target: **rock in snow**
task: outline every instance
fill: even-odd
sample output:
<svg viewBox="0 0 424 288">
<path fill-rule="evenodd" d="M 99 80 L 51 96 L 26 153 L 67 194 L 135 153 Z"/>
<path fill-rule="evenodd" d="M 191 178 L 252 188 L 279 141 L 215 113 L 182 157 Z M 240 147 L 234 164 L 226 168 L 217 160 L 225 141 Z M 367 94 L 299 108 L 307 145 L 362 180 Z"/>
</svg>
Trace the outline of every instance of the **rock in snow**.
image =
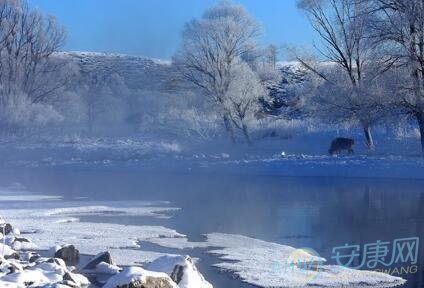
<svg viewBox="0 0 424 288">
<path fill-rule="evenodd" d="M 103 287 L 104 288 L 126 288 L 130 287 L 157 288 L 177 288 L 179 287 L 176 283 L 172 281 L 170 277 L 165 273 L 148 271 L 142 268 L 136 267 L 128 267 L 118 274 L 111 277 Z M 191 288 L 200 288 L 194 286 Z"/>
<path fill-rule="evenodd" d="M 98 264 L 102 263 L 103 262 L 111 265 L 115 265 L 114 261 L 112 259 L 111 255 L 107 250 L 106 252 L 102 252 L 96 255 L 84 266 L 83 270 L 93 270 L 97 268 Z"/>
<path fill-rule="evenodd" d="M 113 275 L 119 273 L 123 269 L 115 265 L 104 262 L 101 262 L 97 264 L 95 269 L 89 270 L 84 270 L 84 272 L 98 274 L 106 274 Z"/>
<path fill-rule="evenodd" d="M 12 228 L 11 224 L 7 223 L 2 223 L 0 226 L 0 233 L 5 234 L 3 235 L 7 235 L 11 233 L 12 231 L 13 233 L 13 226 Z"/>
<path fill-rule="evenodd" d="M 4 244 L 1 244 L 0 242 L 0 255 L 4 255 L 4 258 L 7 259 L 19 259 L 19 254 L 9 246 Z"/>
<path fill-rule="evenodd" d="M 54 256 L 57 258 L 63 259 L 65 262 L 72 263 L 77 263 L 79 260 L 79 252 L 75 247 L 74 245 L 65 245 L 61 247 L 56 251 Z"/>
<path fill-rule="evenodd" d="M 14 229 L 3 221 L 4 233 L 0 233 L 5 244 L 0 244 L 0 255 L 0 288 L 25 288 L 29 287 L 50 288 L 76 288 L 87 287 L 91 284 L 88 278 L 76 271 L 75 267 L 69 266 L 65 263 L 77 263 L 79 259 L 79 252 L 74 245 L 62 245 L 54 248 L 54 258 L 43 258 L 34 251 L 37 247 L 31 240 L 23 237 L 18 237 L 19 231 Z M 88 276 L 107 275 L 103 288 L 127 288 L 131 287 L 156 288 L 213 288 L 197 270 L 190 257 L 186 256 L 169 256 L 159 258 L 150 265 L 158 271 L 151 271 L 138 267 L 128 267 L 123 269 L 115 264 L 110 253 L 106 251 L 96 255 L 80 270 Z"/>
<path fill-rule="evenodd" d="M 205 280 L 203 276 L 197 269 L 192 259 L 188 256 L 167 256 L 167 255 L 158 258 L 147 266 L 147 270 L 148 269 L 152 271 L 163 272 L 170 276 L 173 281 L 178 284 L 179 288 L 189 288 L 193 287 L 200 288 L 211 288 L 213 287 L 209 282 Z"/>
</svg>

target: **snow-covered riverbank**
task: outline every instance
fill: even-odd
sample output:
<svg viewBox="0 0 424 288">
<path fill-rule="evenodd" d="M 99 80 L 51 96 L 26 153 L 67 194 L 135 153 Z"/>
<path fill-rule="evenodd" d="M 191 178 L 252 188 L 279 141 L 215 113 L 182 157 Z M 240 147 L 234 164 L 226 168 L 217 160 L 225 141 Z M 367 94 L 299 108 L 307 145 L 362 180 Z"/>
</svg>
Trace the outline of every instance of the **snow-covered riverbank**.
<svg viewBox="0 0 424 288">
<path fill-rule="evenodd" d="M 131 137 L 125 138 L 103 137 L 63 137 L 29 138 L 23 141 L 0 144 L 0 167 L 47 167 L 77 169 L 124 169 L 142 171 L 196 171 L 235 174 L 292 176 L 300 177 L 309 176 L 376 178 L 424 179 L 424 159 L 420 153 L 419 143 L 415 137 L 404 135 L 400 138 L 396 138 L 391 130 L 388 132 L 381 129 L 376 132 L 376 149 L 368 150 L 360 140 L 362 135 L 354 130 L 339 131 L 325 130 L 303 134 L 297 132 L 290 136 L 259 139 L 250 147 L 242 143 L 233 144 L 222 139 L 198 140 L 163 137 Z M 331 156 L 327 154 L 329 144 L 334 137 L 351 135 L 356 139 L 355 155 L 345 155 Z"/>
<path fill-rule="evenodd" d="M 189 256 L 167 255 L 151 260 L 146 270 L 138 266 L 129 266 L 121 267 L 116 264 L 109 251 L 99 253 L 93 257 L 86 263 L 76 267 L 71 265 L 79 261 L 80 251 L 73 245 L 67 245 L 57 246 L 43 253 L 52 257 L 43 257 L 36 253 L 49 244 L 40 242 L 40 247 L 28 238 L 21 235 L 21 231 L 2 219 L 0 224 L 2 232 L 3 244 L 0 244 L 0 250 L 2 254 L 0 258 L 0 287 L 9 288 L 41 287 L 48 288 L 63 288 L 98 287 L 113 288 L 136 287 L 154 288 L 158 287 L 165 288 L 212 288 L 211 284 L 205 280 L 201 273 L 197 270 L 193 260 Z M 90 235 L 83 230 L 79 232 L 89 239 Z M 106 234 L 102 234 L 102 238 L 106 240 L 106 244 L 110 237 Z M 57 239 L 55 235 L 50 235 L 51 239 Z M 100 231 L 95 228 L 98 234 L 105 231 Z M 81 245 L 84 252 L 86 245 Z M 119 231 L 108 231 L 114 233 L 119 233 Z M 148 232 L 148 228 L 142 232 Z M 28 233 L 23 231 L 24 236 Z M 34 230 L 34 234 L 39 233 Z"/>
</svg>

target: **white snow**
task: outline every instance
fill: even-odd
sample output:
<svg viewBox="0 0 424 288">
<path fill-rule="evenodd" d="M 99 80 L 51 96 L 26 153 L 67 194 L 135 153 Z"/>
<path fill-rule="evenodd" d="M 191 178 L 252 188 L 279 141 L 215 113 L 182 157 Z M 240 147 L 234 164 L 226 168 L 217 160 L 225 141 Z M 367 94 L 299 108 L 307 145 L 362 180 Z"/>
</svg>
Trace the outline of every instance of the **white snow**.
<svg viewBox="0 0 424 288">
<path fill-rule="evenodd" d="M 245 282 L 262 287 L 305 287 L 309 286 L 328 287 L 393 287 L 405 283 L 403 279 L 380 273 L 349 269 L 337 266 L 324 265 L 325 259 L 305 249 L 297 249 L 293 247 L 260 240 L 240 235 L 217 233 L 206 234 L 207 242 L 189 242 L 187 238 L 169 239 L 150 239 L 149 241 L 162 246 L 176 249 L 221 247 L 206 251 L 220 258 L 223 262 L 213 265 L 219 269 L 230 272 Z M 321 270 L 306 270 L 290 264 L 294 256 L 299 263 L 318 263 Z"/>
<path fill-rule="evenodd" d="M 121 268 L 115 265 L 106 263 L 104 262 L 99 262 L 101 263 L 97 264 L 95 269 L 89 270 L 84 270 L 84 272 L 96 273 L 103 274 L 108 274 L 112 275 L 116 274 L 121 271 Z"/>
<path fill-rule="evenodd" d="M 15 283 L 4 281 L 0 280 L 0 287 L 5 288 L 25 288 L 26 286 L 26 285 Z"/>
<path fill-rule="evenodd" d="M 7 275 L 0 278 L 0 281 L 11 282 L 15 283 L 24 287 L 26 287 L 25 283 L 34 283 L 34 286 L 41 286 L 47 284 L 51 282 L 57 282 L 61 280 L 60 275 L 53 273 L 46 273 L 41 270 L 36 269 L 34 270 L 25 270 L 20 272 Z"/>
<path fill-rule="evenodd" d="M 138 267 L 129 267 L 124 269 L 122 272 L 111 277 L 103 287 L 104 288 L 114 288 L 118 287 L 137 281 L 144 283 L 148 277 L 161 278 L 165 279 L 169 279 L 169 283 L 174 283 L 170 279 L 168 275 L 164 273 L 147 271 L 142 268 Z M 175 283 L 172 287 L 179 288 Z"/>
<path fill-rule="evenodd" d="M 24 191 L 13 191 L 12 189 L 0 188 L 0 201 L 3 202 L 14 202 L 18 201 L 23 202 L 41 201 L 45 200 L 46 201 L 60 200 L 63 198 L 59 196 L 49 195 L 37 195 Z"/>
<path fill-rule="evenodd" d="M 171 218 L 171 213 L 179 210 L 177 208 L 165 206 L 170 202 L 162 201 L 113 201 L 91 202 L 95 205 L 81 206 L 82 201 L 26 201 L 26 195 L 15 192 L 18 200 L 9 202 L 7 210 L 3 210 L 3 216 L 7 216 L 6 220 L 25 232 L 31 232 L 30 238 L 31 243 L 16 244 L 16 248 L 24 249 L 36 244 L 39 249 L 49 250 L 53 247 L 65 244 L 73 244 L 79 249 L 80 253 L 94 255 L 101 251 L 109 250 L 118 265 L 130 265 L 135 264 L 139 265 L 153 260 L 165 254 L 140 250 L 138 242 L 156 238 L 168 238 L 177 239 L 185 236 L 172 229 L 160 226 L 144 226 L 80 222 L 78 217 L 86 215 L 121 215 L 142 216 L 160 218 Z M 9 246 L 5 246 L 5 254 L 8 255 L 14 252 Z M 12 245 L 14 237 L 7 237 L 8 243 Z M 33 195 L 34 200 L 39 195 Z M 3 250 L 0 244 L 0 252 Z"/>
<path fill-rule="evenodd" d="M 90 285 L 89 280 L 84 276 L 70 272 L 63 260 L 56 258 L 54 262 L 42 262 L 38 264 L 30 263 L 26 263 L 24 271 L 21 265 L 15 261 L 12 266 L 18 266 L 19 268 L 16 272 L 5 275 L 4 274 L 0 276 L 0 287 L 59 287 L 64 278 L 65 274 L 74 280 L 73 281 L 78 287 Z M 3 260 L 1 264 L 6 266 L 12 264 L 11 262 Z"/>
<path fill-rule="evenodd" d="M 51 222 L 46 218 L 38 218 L 36 224 L 30 219 L 13 220 L 13 223 L 26 229 L 37 229 L 37 233 L 31 235 L 32 240 L 39 245 L 39 248 L 48 250 L 51 247 L 64 243 L 71 243 L 77 247 L 81 253 L 94 255 L 101 251 L 109 250 L 116 261 L 118 265 L 129 265 L 137 263 L 145 259 L 151 259 L 150 252 L 144 252 L 140 250 L 133 250 L 139 248 L 137 241 L 145 241 L 152 238 L 164 237 L 167 238 L 182 237 L 183 235 L 172 229 L 159 226 L 140 226 L 98 223 L 85 223 L 79 222 L 59 223 Z"/>
<path fill-rule="evenodd" d="M 391 287 L 399 285 L 405 282 L 401 278 L 390 276 L 386 274 L 349 269 L 336 266 L 322 265 L 322 271 L 316 272 L 307 271 L 296 266 L 290 266 L 290 259 L 293 255 L 303 263 L 325 260 L 309 253 L 309 251 L 299 250 L 292 247 L 259 240 L 239 235 L 233 235 L 217 233 L 213 233 L 207 235 L 209 245 L 215 247 L 223 247 L 208 252 L 213 254 L 218 255 L 221 260 L 231 261 L 217 264 L 215 266 L 221 269 L 231 271 L 246 282 L 263 287 L 281 287 L 282 283 L 287 287 L 304 287 L 308 286 L 331 287 L 360 287 L 370 285 L 377 285 L 377 287 Z"/>
<path fill-rule="evenodd" d="M 176 256 L 166 255 L 157 259 L 145 267 L 149 270 L 165 273 L 170 276 L 173 272 L 176 265 L 183 266 L 183 273 L 181 281 L 178 284 L 179 288 L 214 288 L 209 282 L 204 279 L 203 275 L 201 275 L 197 269 L 189 256 Z"/>
<path fill-rule="evenodd" d="M 0 255 L 8 256 L 12 255 L 16 253 L 16 251 L 14 250 L 9 246 L 7 244 L 5 245 L 2 243 L 0 243 Z"/>
<path fill-rule="evenodd" d="M 77 216 L 98 215 L 96 216 L 115 214 L 124 214 L 128 216 L 140 216 L 162 218 L 170 218 L 165 213 L 170 212 L 174 212 L 179 210 L 178 208 L 166 207 L 149 207 L 151 203 L 145 202 L 138 202 L 138 206 L 143 206 L 142 208 L 138 207 L 122 207 L 100 206 L 82 206 L 74 207 L 58 208 L 50 210 L 46 212 L 46 216 Z M 71 222 L 76 222 L 78 218 L 68 218 L 57 220 L 64 222 L 65 219 L 67 219 Z M 121 204 L 128 204 L 128 202 L 124 203 L 117 201 L 112 204 L 118 206 Z"/>
<path fill-rule="evenodd" d="M 12 243 L 12 249 L 19 251 L 22 250 L 37 250 L 38 248 L 38 246 L 34 243 L 30 241 L 31 242 L 20 241 L 16 241 Z"/>
</svg>

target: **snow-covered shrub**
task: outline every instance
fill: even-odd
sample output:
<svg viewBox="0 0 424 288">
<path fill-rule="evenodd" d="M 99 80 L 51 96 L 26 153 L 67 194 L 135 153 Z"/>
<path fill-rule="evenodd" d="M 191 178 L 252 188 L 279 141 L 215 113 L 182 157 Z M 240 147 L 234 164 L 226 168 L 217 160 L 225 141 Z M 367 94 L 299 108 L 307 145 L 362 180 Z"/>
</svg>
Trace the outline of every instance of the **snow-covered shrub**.
<svg viewBox="0 0 424 288">
<path fill-rule="evenodd" d="M 221 118 L 215 113 L 201 111 L 196 107 L 190 108 L 172 107 L 168 109 L 157 113 L 144 113 L 139 115 L 139 131 L 142 133 L 152 133 L 177 137 L 204 140 L 216 137 L 222 129 Z"/>
<path fill-rule="evenodd" d="M 310 120 L 287 119 L 283 118 L 270 117 L 266 117 L 250 122 L 250 126 L 255 138 L 275 137 L 282 138 L 290 138 L 298 134 L 302 133 L 316 131 L 314 130 L 318 129 L 315 125 L 315 123 Z"/>
<path fill-rule="evenodd" d="M 203 139 L 203 140 L 213 138 L 217 136 L 221 127 L 220 123 L 221 119 L 214 113 L 202 112 L 198 109 L 194 107 L 184 110 L 172 109 L 167 113 L 170 117 L 170 123 L 178 123 L 177 127 L 173 127 L 183 135 Z"/>
<path fill-rule="evenodd" d="M 47 125 L 59 122 L 63 120 L 63 117 L 54 109 L 52 105 L 37 103 L 33 103 L 25 94 L 19 93 L 2 100 L 4 101 L 0 106 L 0 119 L 1 131 L 4 133 L 16 135 L 22 133 L 32 130 L 44 127 Z"/>
<path fill-rule="evenodd" d="M 403 139 L 409 139 L 407 138 L 416 139 L 420 139 L 420 132 L 418 128 L 417 127 L 405 126 L 397 126 L 398 127 L 395 127 L 393 133 L 394 131 L 395 138 L 400 140 Z"/>
</svg>

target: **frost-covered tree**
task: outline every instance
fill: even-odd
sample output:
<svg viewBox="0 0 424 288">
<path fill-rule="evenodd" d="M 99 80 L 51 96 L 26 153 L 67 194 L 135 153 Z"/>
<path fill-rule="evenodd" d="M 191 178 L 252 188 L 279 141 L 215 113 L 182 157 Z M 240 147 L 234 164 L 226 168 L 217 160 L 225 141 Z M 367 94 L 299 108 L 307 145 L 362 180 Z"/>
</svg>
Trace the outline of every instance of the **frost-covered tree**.
<svg viewBox="0 0 424 288">
<path fill-rule="evenodd" d="M 250 53 L 255 49 L 258 35 L 259 35 L 259 27 L 255 20 L 250 16 L 243 6 L 233 4 L 226 1 L 218 4 L 206 10 L 201 18 L 193 20 L 186 24 L 182 36 L 182 44 L 174 58 L 174 62 L 183 78 L 201 89 L 202 93 L 222 116 L 227 132 L 234 141 L 234 126 L 231 118 L 230 111 L 227 110 L 225 97 L 228 93 L 233 78 L 234 65 L 238 65 L 242 56 Z"/>
<path fill-rule="evenodd" d="M 40 111 L 42 105 L 50 105 L 53 98 L 58 97 L 60 90 L 67 84 L 67 69 L 64 69 L 65 63 L 59 59 L 53 59 L 52 55 L 63 45 L 65 38 L 65 31 L 53 17 L 43 15 L 38 11 L 31 8 L 26 0 L 0 0 L 0 108 L 4 110 L 11 109 L 19 111 L 23 104 L 31 111 Z"/>
<path fill-rule="evenodd" d="M 269 65 L 275 69 L 276 67 L 277 60 L 278 54 L 278 48 L 273 44 L 271 44 L 267 46 L 264 51 L 264 55 L 266 64 Z"/>
<path fill-rule="evenodd" d="M 322 100 L 320 104 L 343 111 L 343 120 L 350 118 L 362 125 L 368 147 L 374 146 L 370 128 L 376 119 L 372 116 L 379 114 L 372 110 L 380 106 L 369 93 L 372 81 L 383 71 L 376 64 L 376 48 L 370 37 L 368 24 L 371 16 L 369 8 L 370 1 L 354 0 L 300 0 L 297 5 L 301 10 L 305 11 L 314 29 L 320 37 L 321 45 L 315 47 L 320 55 L 330 66 L 323 70 L 298 56 L 298 59 L 305 67 L 323 80 L 327 89 L 333 93 L 325 93 L 331 97 Z"/>
<path fill-rule="evenodd" d="M 117 73 L 104 73 L 104 71 L 95 71 L 91 72 L 81 72 L 81 78 L 82 80 L 76 92 L 82 95 L 82 100 L 84 104 L 86 113 L 86 118 L 89 132 L 92 133 L 94 125 L 101 122 L 115 123 L 124 118 L 123 104 L 126 97 L 129 95 L 129 91 L 122 77 Z"/>
<path fill-rule="evenodd" d="M 386 50 L 396 61 L 396 66 L 391 65 L 391 68 L 395 67 L 398 71 L 398 75 L 408 75 L 403 84 L 398 86 L 399 90 L 394 94 L 398 96 L 396 100 L 398 108 L 400 107 L 416 120 L 418 124 L 420 132 L 422 149 L 424 154 L 424 1 L 420 0 L 372 0 L 375 21 L 373 27 L 375 32 L 374 36 Z"/>
<path fill-rule="evenodd" d="M 315 73 L 309 73 L 305 75 L 305 81 L 297 87 L 297 93 L 301 95 L 300 99 L 295 103 L 296 108 L 310 116 L 318 118 L 327 123 L 352 125 L 352 123 L 357 123 L 359 118 L 368 123 L 375 123 L 383 118 L 387 115 L 386 110 L 389 106 L 390 100 L 389 94 L 393 92 L 387 90 L 389 87 L 386 82 L 387 78 L 382 75 L 371 80 L 366 79 L 366 84 L 353 91 L 349 78 L 340 67 L 334 64 L 321 65 L 320 67 L 313 68 L 326 77 L 324 79 Z"/>
<path fill-rule="evenodd" d="M 224 99 L 225 110 L 228 111 L 229 116 L 234 126 L 242 131 L 244 136 L 249 144 L 252 144 L 248 129 L 248 122 L 254 119 L 255 115 L 259 108 L 259 100 L 266 94 L 265 90 L 258 77 L 245 62 L 241 62 L 233 66 L 231 71 L 232 77 L 229 87 Z"/>
</svg>

